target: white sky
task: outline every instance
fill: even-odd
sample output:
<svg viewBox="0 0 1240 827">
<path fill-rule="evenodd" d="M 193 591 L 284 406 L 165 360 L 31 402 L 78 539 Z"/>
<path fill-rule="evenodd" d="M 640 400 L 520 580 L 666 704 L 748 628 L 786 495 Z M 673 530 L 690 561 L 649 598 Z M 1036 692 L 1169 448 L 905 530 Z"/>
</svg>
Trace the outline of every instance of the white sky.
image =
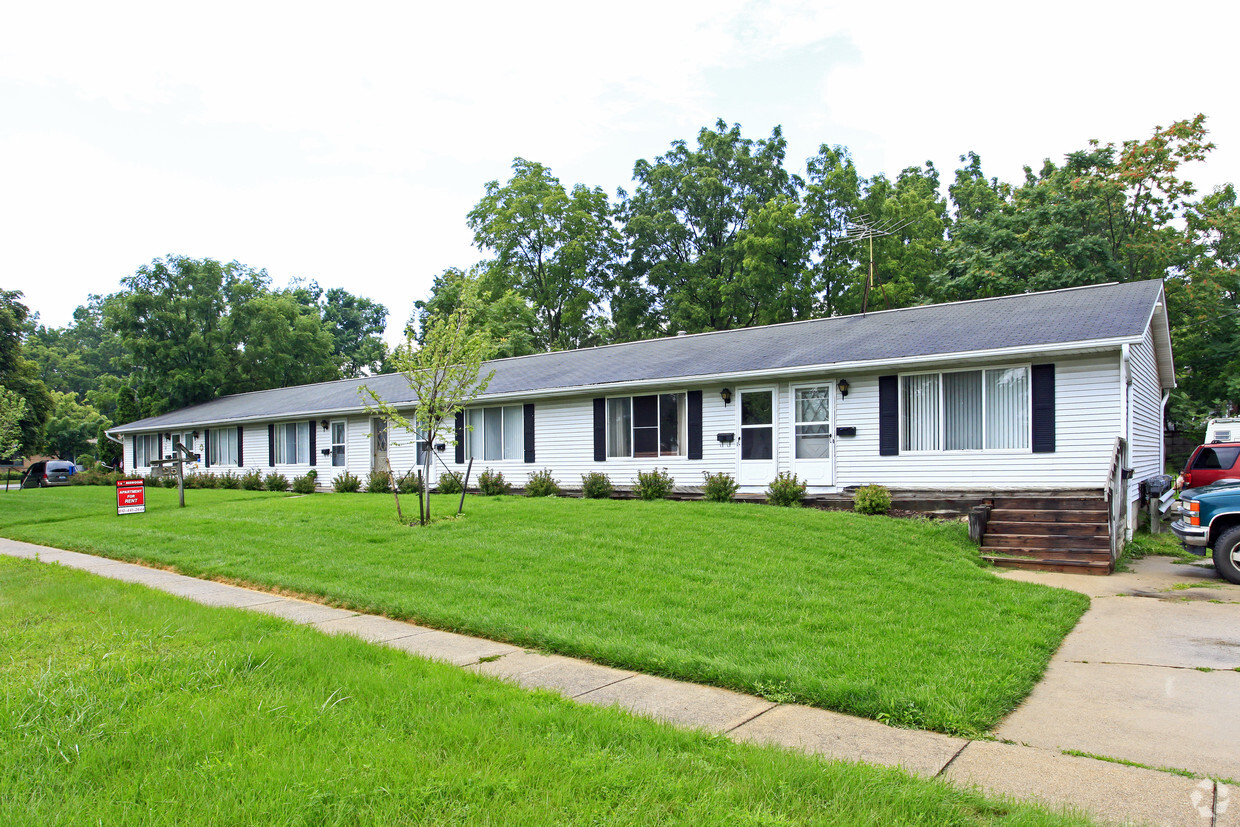
<svg viewBox="0 0 1240 827">
<path fill-rule="evenodd" d="M 1234 41 L 1240 6 L 1231 2 L 944 2 L 932 3 L 636 0 L 622 4 L 554 3 L 126 3 L 8 4 L 0 46 L 0 229 L 4 266 L 0 287 L 21 290 L 46 324 L 64 325 L 89 292 L 108 293 L 141 264 L 168 253 L 231 260 L 267 269 L 277 287 L 300 275 L 386 303 L 391 339 L 439 271 L 479 260 L 464 219 L 489 179 L 507 180 L 514 156 L 543 162 L 565 183 L 631 189 L 631 167 L 722 117 L 756 139 L 781 123 L 788 141 L 788 168 L 797 173 L 821 143 L 848 145 L 865 176 L 934 160 L 948 183 L 962 152 L 977 151 L 987 175 L 1017 181 L 1023 166 L 1085 147 L 1088 139 L 1144 138 L 1157 126 L 1204 111 L 1217 148 L 1206 166 L 1186 172 L 1203 190 L 1240 178 L 1240 123 Z"/>
</svg>

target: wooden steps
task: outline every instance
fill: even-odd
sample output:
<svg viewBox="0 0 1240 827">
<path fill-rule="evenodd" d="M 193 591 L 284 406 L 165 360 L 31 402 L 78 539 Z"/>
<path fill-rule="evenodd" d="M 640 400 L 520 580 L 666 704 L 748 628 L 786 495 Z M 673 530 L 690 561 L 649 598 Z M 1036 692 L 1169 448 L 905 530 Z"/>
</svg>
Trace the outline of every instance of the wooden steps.
<svg viewBox="0 0 1240 827">
<path fill-rule="evenodd" d="M 982 557 L 998 566 L 1033 570 L 1106 575 L 1112 571 L 1107 506 L 1100 494 L 1098 497 L 995 497 L 990 501 L 991 509 L 981 541 Z"/>
</svg>

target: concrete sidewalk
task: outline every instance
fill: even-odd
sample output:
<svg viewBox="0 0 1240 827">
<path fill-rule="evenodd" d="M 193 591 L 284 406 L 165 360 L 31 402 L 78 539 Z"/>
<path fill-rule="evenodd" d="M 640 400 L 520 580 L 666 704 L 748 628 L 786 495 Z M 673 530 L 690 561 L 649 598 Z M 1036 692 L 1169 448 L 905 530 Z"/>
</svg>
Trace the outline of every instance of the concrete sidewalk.
<svg viewBox="0 0 1240 827">
<path fill-rule="evenodd" d="M 584 704 L 611 705 L 674 724 L 726 735 L 735 741 L 777 745 L 834 759 L 898 766 L 923 777 L 938 777 L 963 786 L 978 786 L 987 793 L 1039 800 L 1054 807 L 1068 806 L 1111 822 L 1240 827 L 1240 792 L 1212 781 L 1062 754 L 1059 750 L 986 741 L 970 741 L 930 732 L 900 729 L 815 708 L 783 704 L 725 690 L 635 673 L 574 659 L 528 651 L 511 645 L 420 627 L 416 625 L 75 552 L 59 550 L 0 538 L 0 554 L 55 563 L 125 582 L 138 583 L 208 605 L 244 609 L 273 615 L 332 634 L 347 634 L 423 657 L 439 660 L 534 689 L 551 690 Z"/>
</svg>

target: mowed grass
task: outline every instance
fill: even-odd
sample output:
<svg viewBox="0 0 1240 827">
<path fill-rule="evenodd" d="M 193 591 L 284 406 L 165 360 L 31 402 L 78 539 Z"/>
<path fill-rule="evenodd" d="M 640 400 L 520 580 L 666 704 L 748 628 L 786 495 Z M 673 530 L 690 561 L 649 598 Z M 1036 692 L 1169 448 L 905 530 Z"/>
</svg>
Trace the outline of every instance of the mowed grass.
<svg viewBox="0 0 1240 827">
<path fill-rule="evenodd" d="M 665 726 L 608 709 L 578 706 L 549 693 L 535 693 L 352 639 L 328 636 L 269 617 L 206 607 L 149 590 L 42 563 L 0 558 L 0 823 L 7 825 L 110 824 L 505 824 L 881 825 L 936 824 L 1052 825 L 1086 823 L 1022 804 L 1008 805 L 890 769 L 824 761 Z"/>
<path fill-rule="evenodd" d="M 963 525 L 740 504 L 468 497 L 465 516 L 423 529 L 398 525 L 390 495 L 240 496 L 244 492 L 190 491 L 186 510 L 175 508 L 175 491 L 154 490 L 147 514 L 116 517 L 109 489 L 73 488 L 30 492 L 0 500 L 0 534 L 28 541 L 174 567 L 188 574 L 237 580 L 321 597 L 340 605 L 624 667 L 809 704 L 907 726 L 972 736 L 990 729 L 1030 692 L 1058 645 L 1089 604 L 1077 593 L 998 579 L 980 567 Z M 455 511 L 454 497 L 435 500 L 439 514 Z"/>
</svg>

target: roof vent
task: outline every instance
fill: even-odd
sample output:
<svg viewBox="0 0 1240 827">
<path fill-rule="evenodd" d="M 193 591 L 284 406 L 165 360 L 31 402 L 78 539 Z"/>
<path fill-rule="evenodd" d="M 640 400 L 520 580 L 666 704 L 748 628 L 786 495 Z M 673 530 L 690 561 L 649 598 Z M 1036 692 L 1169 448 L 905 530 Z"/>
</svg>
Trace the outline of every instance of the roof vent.
<svg viewBox="0 0 1240 827">
<path fill-rule="evenodd" d="M 678 336 L 676 337 L 682 337 L 687 335 L 687 331 L 683 330 L 678 330 L 676 335 Z"/>
</svg>

